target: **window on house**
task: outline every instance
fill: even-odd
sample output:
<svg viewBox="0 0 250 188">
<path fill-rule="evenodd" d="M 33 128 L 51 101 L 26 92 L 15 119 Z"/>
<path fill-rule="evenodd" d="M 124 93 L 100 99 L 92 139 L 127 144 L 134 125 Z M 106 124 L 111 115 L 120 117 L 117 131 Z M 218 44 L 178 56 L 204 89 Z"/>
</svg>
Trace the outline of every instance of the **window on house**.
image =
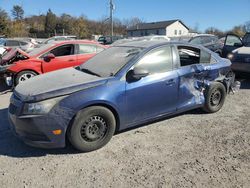
<svg viewBox="0 0 250 188">
<path fill-rule="evenodd" d="M 183 34 L 182 33 L 181 29 L 180 31 L 179 29 L 179 35 Z"/>
<path fill-rule="evenodd" d="M 179 34 L 177 32 L 177 30 L 174 31 L 175 35 Z"/>
</svg>

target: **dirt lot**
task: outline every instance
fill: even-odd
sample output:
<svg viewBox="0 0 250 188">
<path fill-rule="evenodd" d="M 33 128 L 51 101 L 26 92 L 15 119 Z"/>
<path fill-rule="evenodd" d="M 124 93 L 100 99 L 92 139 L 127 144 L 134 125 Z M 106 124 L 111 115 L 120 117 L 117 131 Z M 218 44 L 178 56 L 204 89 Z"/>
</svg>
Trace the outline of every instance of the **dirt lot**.
<svg viewBox="0 0 250 188">
<path fill-rule="evenodd" d="M 178 116 L 169 118 L 155 123 L 114 136 L 110 143 L 102 149 L 89 153 L 77 153 L 71 148 L 56 150 L 42 150 L 28 147 L 13 136 L 8 127 L 7 114 L 8 101 L 11 93 L 4 94 L 0 95 L 0 185 L 2 188 L 7 187 L 249 187 L 250 183 L 250 79 L 242 81 L 242 89 L 236 95 L 229 95 L 223 108 L 220 112 L 213 114 L 204 114 L 198 110 L 189 112 Z M 6 88 L 1 87 L 0 92 L 5 91 Z"/>
</svg>

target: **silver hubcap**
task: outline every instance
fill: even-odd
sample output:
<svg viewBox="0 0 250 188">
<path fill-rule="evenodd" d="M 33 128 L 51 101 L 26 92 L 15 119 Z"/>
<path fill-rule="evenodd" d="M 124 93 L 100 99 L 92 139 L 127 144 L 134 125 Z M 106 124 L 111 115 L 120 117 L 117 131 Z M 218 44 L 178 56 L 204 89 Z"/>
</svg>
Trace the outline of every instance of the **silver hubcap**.
<svg viewBox="0 0 250 188">
<path fill-rule="evenodd" d="M 35 76 L 34 74 L 30 73 L 26 73 L 22 75 L 21 76 L 18 81 L 20 83 L 21 83 Z"/>
</svg>

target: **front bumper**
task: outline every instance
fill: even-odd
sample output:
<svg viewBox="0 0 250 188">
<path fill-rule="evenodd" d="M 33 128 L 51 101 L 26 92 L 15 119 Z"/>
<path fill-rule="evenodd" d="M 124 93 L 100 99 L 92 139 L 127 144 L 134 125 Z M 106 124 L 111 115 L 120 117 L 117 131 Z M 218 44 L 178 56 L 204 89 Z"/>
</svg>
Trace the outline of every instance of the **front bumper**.
<svg viewBox="0 0 250 188">
<path fill-rule="evenodd" d="M 42 148 L 61 148 L 65 147 L 66 131 L 70 121 L 70 115 L 63 110 L 56 110 L 45 115 L 20 115 L 23 107 L 23 105 L 19 100 L 19 104 L 16 100 L 15 102 L 11 101 L 9 108 L 8 115 L 11 128 L 16 136 L 23 140 L 27 144 L 31 146 Z M 53 134 L 53 130 L 57 130 L 59 129 L 62 131 L 60 135 Z"/>
</svg>

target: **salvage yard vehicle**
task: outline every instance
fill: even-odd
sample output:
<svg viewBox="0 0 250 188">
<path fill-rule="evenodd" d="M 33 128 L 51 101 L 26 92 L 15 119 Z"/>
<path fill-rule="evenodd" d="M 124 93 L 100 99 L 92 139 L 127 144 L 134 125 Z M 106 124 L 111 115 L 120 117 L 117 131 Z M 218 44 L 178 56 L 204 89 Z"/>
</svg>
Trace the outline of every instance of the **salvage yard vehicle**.
<svg viewBox="0 0 250 188">
<path fill-rule="evenodd" d="M 225 43 L 223 49 L 223 57 L 230 59 L 232 63 L 232 70 L 238 72 L 243 72 L 250 73 L 250 33 L 246 33 L 242 40 L 241 39 L 240 37 L 236 35 L 230 34 L 226 36 Z"/>
<path fill-rule="evenodd" d="M 30 42 L 16 39 L 0 39 L 0 46 L 4 46 L 12 48 L 19 48 L 24 51 L 27 52 L 29 52 L 33 50 L 34 49 L 34 45 Z"/>
<path fill-rule="evenodd" d="M 60 69 L 69 67 L 78 66 L 94 56 L 96 54 L 107 48 L 107 47 L 95 42 L 84 40 L 74 40 L 70 41 L 56 42 L 49 44 L 47 44 L 39 48 L 34 49 L 33 51 L 28 54 L 20 50 L 14 51 L 14 49 L 10 55 L 12 61 L 6 60 L 4 64 L 8 66 L 6 73 L 6 80 L 7 85 L 17 85 L 37 75 L 53 71 Z"/>
<path fill-rule="evenodd" d="M 211 113 L 219 111 L 223 105 L 234 79 L 229 60 L 220 58 L 217 54 L 201 46 L 181 43 L 175 43 L 156 41 L 139 41 L 125 43 L 119 46 L 113 46 L 100 53 L 79 67 L 65 69 L 35 77 L 17 86 L 12 94 L 8 113 L 11 126 L 15 134 L 28 144 L 32 146 L 51 148 L 57 148 L 64 147 L 67 138 L 76 149 L 86 152 L 99 149 L 109 142 L 114 133 L 167 116 L 198 108 L 202 108 L 206 112 Z"/>
<path fill-rule="evenodd" d="M 209 34 L 200 34 L 198 35 L 197 35 L 193 37 L 189 40 L 189 43 L 193 44 L 197 44 L 198 46 L 198 44 L 203 46 L 220 55 L 221 57 L 222 53 L 223 43 L 221 42 L 217 36 Z"/>
</svg>

